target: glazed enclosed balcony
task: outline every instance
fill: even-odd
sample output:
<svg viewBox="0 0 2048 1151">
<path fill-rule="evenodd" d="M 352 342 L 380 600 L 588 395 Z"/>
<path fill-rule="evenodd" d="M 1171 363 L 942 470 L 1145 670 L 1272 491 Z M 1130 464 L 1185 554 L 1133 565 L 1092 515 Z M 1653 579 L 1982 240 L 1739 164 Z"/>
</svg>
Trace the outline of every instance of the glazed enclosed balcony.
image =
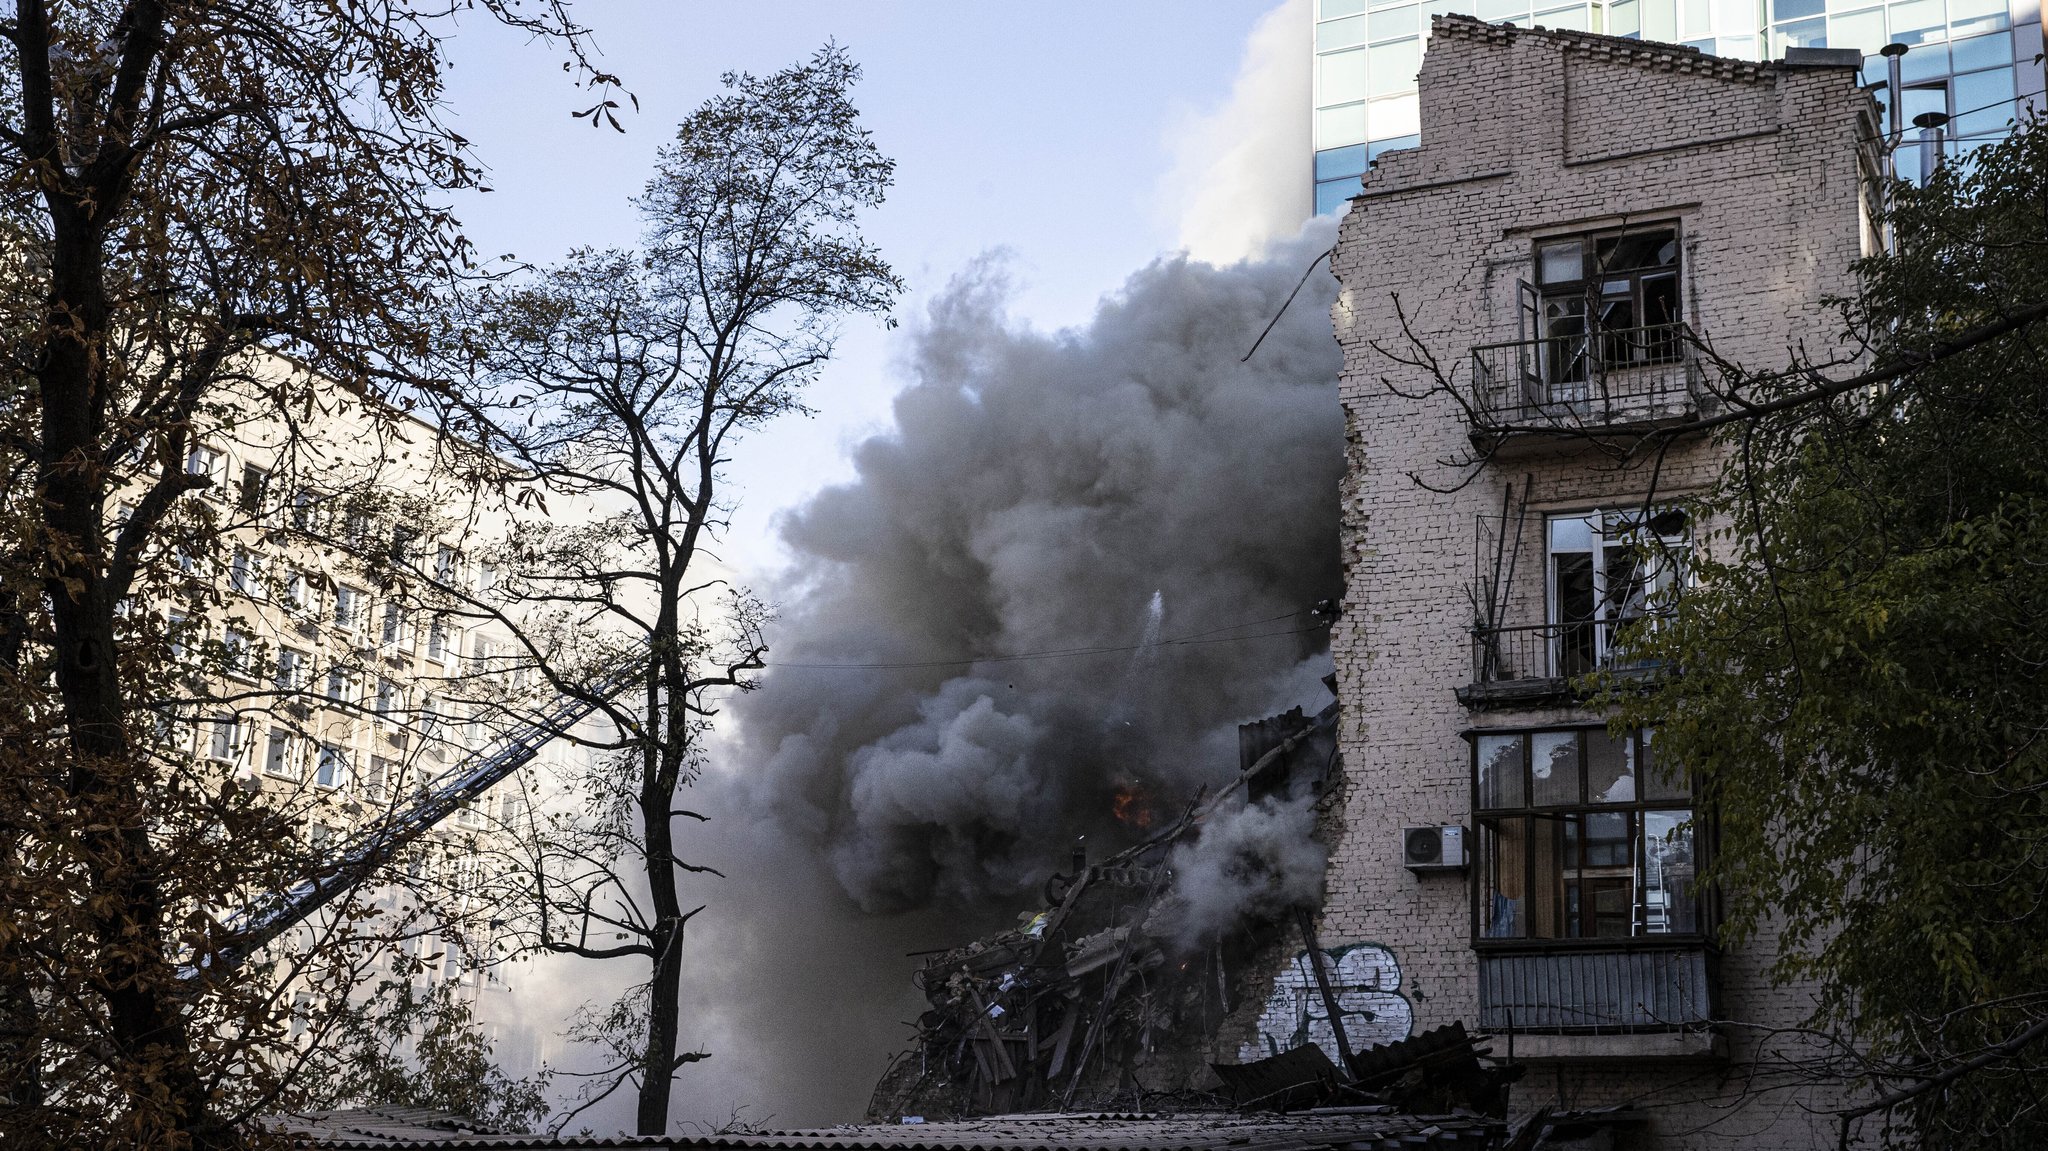
<svg viewBox="0 0 2048 1151">
<path fill-rule="evenodd" d="M 1667 323 L 1621 329 L 1589 328 L 1472 348 L 1469 404 L 1472 439 L 1483 447 L 1494 448 L 1511 438 L 1548 439 L 1584 432 L 1610 436 L 1636 434 L 1698 417 L 1711 403 L 1694 338 L 1683 323 Z"/>
</svg>

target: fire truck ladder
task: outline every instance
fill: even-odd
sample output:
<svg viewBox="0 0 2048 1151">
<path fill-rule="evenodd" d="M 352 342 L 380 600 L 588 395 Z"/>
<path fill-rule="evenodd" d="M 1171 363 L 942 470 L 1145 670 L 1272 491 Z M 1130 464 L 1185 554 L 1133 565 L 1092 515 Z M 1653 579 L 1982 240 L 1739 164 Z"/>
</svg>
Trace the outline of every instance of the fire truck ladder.
<svg viewBox="0 0 2048 1151">
<path fill-rule="evenodd" d="M 394 811 L 355 835 L 313 875 L 284 889 L 261 896 L 223 920 L 214 945 L 186 975 L 225 973 L 341 895 L 363 884 L 380 868 L 441 821 L 531 761 L 549 741 L 569 731 L 595 710 L 599 701 L 623 691 L 635 674 L 623 669 L 594 685 L 588 696 L 561 700 L 549 711 L 479 755 L 467 768 L 446 773 L 409 806 Z"/>
</svg>

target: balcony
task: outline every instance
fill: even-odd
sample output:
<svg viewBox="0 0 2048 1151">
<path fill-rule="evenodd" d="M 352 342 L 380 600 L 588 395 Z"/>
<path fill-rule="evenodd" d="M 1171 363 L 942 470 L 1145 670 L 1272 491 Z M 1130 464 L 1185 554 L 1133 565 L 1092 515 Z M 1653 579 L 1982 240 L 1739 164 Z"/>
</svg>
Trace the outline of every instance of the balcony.
<svg viewBox="0 0 2048 1151">
<path fill-rule="evenodd" d="M 1638 434 L 1711 412 L 1713 395 L 1706 389 L 1703 366 L 1695 356 L 1696 341 L 1685 325 L 1676 323 L 1624 329 L 1597 330 L 1473 347 L 1469 402 L 1472 440 L 1484 450 L 1495 450 L 1510 437 L 1548 439 L 1579 433 L 1614 435 Z"/>
<path fill-rule="evenodd" d="M 1489 1032 L 1628 1035 L 1700 1030 L 1712 1021 L 1713 995 L 1708 944 L 1697 939 L 1637 942 L 1625 947 L 1596 949 L 1586 947 L 1480 953 L 1479 958 L 1479 1028 Z"/>
<path fill-rule="evenodd" d="M 1647 677 L 1659 671 L 1663 665 L 1636 652 L 1631 641 L 1638 628 L 1655 626 L 1655 616 L 1637 615 L 1615 618 L 1513 626 L 1479 626 L 1472 630 L 1472 681 L 1457 692 L 1460 702 L 1469 707 L 1524 705 L 1571 702 L 1575 697 L 1572 680 L 1598 671 Z"/>
</svg>

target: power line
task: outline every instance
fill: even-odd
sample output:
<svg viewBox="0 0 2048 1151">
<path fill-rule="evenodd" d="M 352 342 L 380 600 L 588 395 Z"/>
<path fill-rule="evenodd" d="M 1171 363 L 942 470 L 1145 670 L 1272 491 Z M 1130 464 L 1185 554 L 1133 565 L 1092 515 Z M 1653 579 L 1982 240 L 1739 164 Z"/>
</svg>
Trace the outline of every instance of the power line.
<svg viewBox="0 0 2048 1151">
<path fill-rule="evenodd" d="M 1260 619 L 1250 620 L 1149 643 L 1077 647 L 951 659 L 833 663 L 771 662 L 769 668 L 796 668 L 816 670 L 879 670 L 963 666 L 985 663 L 1005 663 L 1126 653 L 1147 649 L 1243 642 L 1276 637 L 1301 635 L 1322 630 L 1325 624 L 1319 623 L 1306 627 L 1267 631 L 1246 635 L 1222 635 L 1218 633 L 1296 618 L 1307 613 L 1297 611 Z"/>
</svg>

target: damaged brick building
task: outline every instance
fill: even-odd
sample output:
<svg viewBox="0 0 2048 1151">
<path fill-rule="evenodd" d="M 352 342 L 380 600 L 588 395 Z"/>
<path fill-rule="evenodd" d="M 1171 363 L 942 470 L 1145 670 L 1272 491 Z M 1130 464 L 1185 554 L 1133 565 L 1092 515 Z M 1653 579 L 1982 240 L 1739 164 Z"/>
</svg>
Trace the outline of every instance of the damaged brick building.
<svg viewBox="0 0 2048 1151">
<path fill-rule="evenodd" d="M 1614 735 L 1577 689 L 1584 672 L 1631 669 L 1628 635 L 1683 583 L 1688 550 L 1709 545 L 1710 526 L 1689 523 L 1679 501 L 1718 472 L 1726 447 L 1698 434 L 1631 458 L 1628 446 L 1727 404 L 1713 361 L 1776 367 L 1794 347 L 1826 360 L 1838 328 L 1824 301 L 1853 291 L 1851 263 L 1881 243 L 1869 225 L 1885 172 L 1876 102 L 1858 85 L 1859 53 L 1797 50 L 1775 65 L 1719 59 L 1685 47 L 1438 17 L 1421 70 L 1421 147 L 1383 155 L 1346 213 L 1334 257 L 1348 459 L 1343 501 L 1347 599 L 1333 634 L 1346 800 L 1334 821 L 1321 938 L 1378 993 L 1397 996 L 1416 1030 L 1462 1020 L 1530 1070 L 1517 1105 L 1629 1106 L 1637 1122 L 1613 1135 L 1621 1146 L 1833 1147 L 1842 1087 L 1810 1074 L 1818 1056 L 1786 1036 L 1807 1011 L 1802 989 L 1769 983 L 1775 939 L 1717 947 L 1714 898 L 1692 881 L 1713 837 L 1682 766 L 1658 760 L 1653 731 Z M 1277 1020 L 1260 1020 L 1257 1038 L 1272 1042 Z"/>
<path fill-rule="evenodd" d="M 1681 765 L 1658 760 L 1654 731 L 1613 734 L 1581 689 L 1586 672 L 1631 669 L 1627 637 L 1685 582 L 1686 556 L 1712 533 L 1688 520 L 1681 501 L 1717 473 L 1726 449 L 1702 434 L 1677 437 L 1661 452 L 1630 458 L 1629 445 L 1725 406 L 1714 362 L 1776 364 L 1794 347 L 1824 358 L 1835 331 L 1825 300 L 1852 291 L 1851 262 L 1882 245 L 1872 225 L 1886 170 L 1877 102 L 1859 84 L 1860 54 L 1798 49 L 1780 64 L 1717 59 L 1691 48 L 1437 16 L 1420 75 L 1421 146 L 1381 156 L 1345 216 L 1334 257 L 1348 463 L 1342 498 L 1346 592 L 1332 635 L 1337 702 L 1314 719 L 1284 717 L 1246 728 L 1241 786 L 1312 774 L 1328 857 L 1320 912 L 1278 907 L 1207 954 L 1169 962 L 1154 907 L 1174 837 L 1194 833 L 1204 804 L 1140 847 L 1060 876 L 1017 930 L 929 960 L 922 1037 L 876 1093 L 876 1117 L 1185 1102 L 1335 1104 L 1375 1102 L 1521 1117 L 1505 1136 L 1530 1147 L 1568 1133 L 1529 1114 L 1576 1115 L 1572 1146 L 1797 1148 L 1834 1145 L 1847 1091 L 1796 1038 L 1806 992 L 1768 981 L 1776 941 L 1767 934 L 1736 950 L 1717 944 L 1714 894 L 1694 883 L 1713 830 Z"/>
</svg>

